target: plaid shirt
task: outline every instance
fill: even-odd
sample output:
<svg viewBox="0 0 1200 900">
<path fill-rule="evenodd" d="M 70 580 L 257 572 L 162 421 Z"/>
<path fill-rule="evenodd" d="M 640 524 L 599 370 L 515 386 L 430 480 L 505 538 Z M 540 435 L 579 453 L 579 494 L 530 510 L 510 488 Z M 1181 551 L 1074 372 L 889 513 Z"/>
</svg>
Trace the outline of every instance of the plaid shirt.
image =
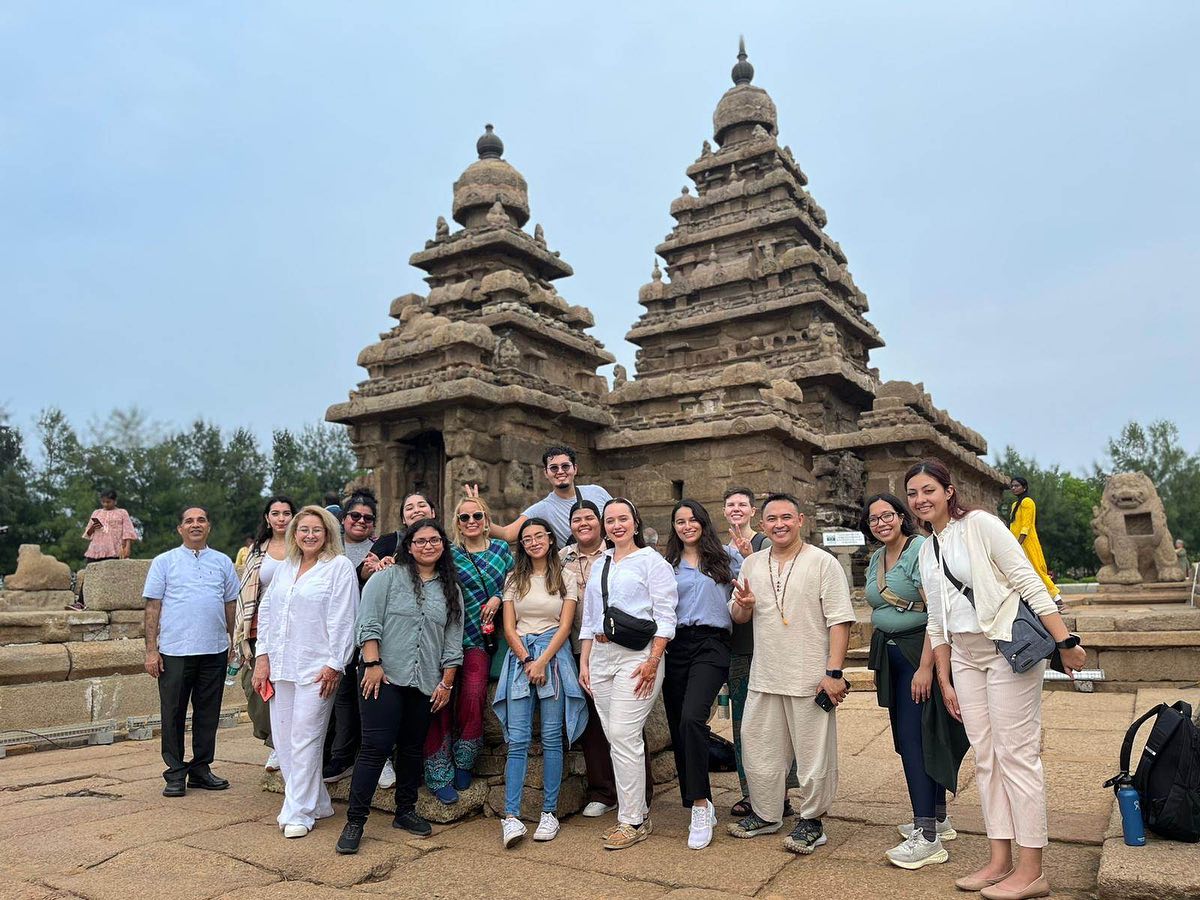
<svg viewBox="0 0 1200 900">
<path fill-rule="evenodd" d="M 458 544 L 452 545 L 451 549 L 454 563 L 464 593 L 464 619 L 463 648 L 483 648 L 484 644 L 482 630 L 481 609 L 491 597 L 501 597 L 506 577 L 515 564 L 507 542 L 499 540 L 491 540 L 487 549 L 473 554 Z"/>
</svg>

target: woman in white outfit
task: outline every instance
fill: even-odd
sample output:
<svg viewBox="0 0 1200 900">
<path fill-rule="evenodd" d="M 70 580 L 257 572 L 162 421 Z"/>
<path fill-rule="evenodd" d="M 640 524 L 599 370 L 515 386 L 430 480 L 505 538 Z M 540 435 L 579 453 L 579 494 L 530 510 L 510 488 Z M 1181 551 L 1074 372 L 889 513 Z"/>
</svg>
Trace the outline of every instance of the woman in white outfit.
<svg viewBox="0 0 1200 900">
<path fill-rule="evenodd" d="M 605 534 L 614 546 L 593 564 L 586 587 L 581 635 L 580 683 L 592 696 L 610 746 L 618 797 L 618 825 L 605 835 L 605 849 L 621 850 L 645 839 L 652 831 L 646 799 L 644 724 L 663 685 L 662 655 L 675 632 L 677 597 L 676 577 L 670 564 L 644 542 L 640 517 L 632 502 L 621 497 L 607 501 L 601 516 Z M 608 639 L 605 632 L 604 591 L 609 607 L 634 617 L 652 636 L 637 650 Z"/>
<path fill-rule="evenodd" d="M 1064 668 L 1069 672 L 1083 667 L 1086 657 L 1077 637 L 1070 634 L 1044 584 L 1006 526 L 993 514 L 963 507 L 946 466 L 931 459 L 913 466 L 904 476 L 909 506 L 932 536 L 919 549 L 920 576 L 927 596 L 928 630 L 940 686 L 948 711 L 962 721 L 976 756 L 976 775 L 990 847 L 990 861 L 981 869 L 956 881 L 959 890 L 980 891 L 986 900 L 1021 900 L 1049 895 L 1050 889 L 1042 870 L 1042 852 L 1048 841 L 1044 775 L 1040 755 L 1040 716 L 1044 661 L 1018 675 L 996 649 L 995 639 L 1008 640 L 1022 597 L 1039 617 L 1057 643 Z M 1021 849 L 1015 868 L 1011 846 L 1014 839 Z M 969 598 L 954 582 L 971 593 Z"/>
<path fill-rule="evenodd" d="M 286 534 L 287 556 L 277 569 L 258 607 L 258 636 L 253 684 L 260 695 L 270 685 L 274 692 L 269 704 L 273 739 L 285 785 L 285 798 L 277 820 L 286 838 L 304 837 L 318 820 L 334 813 L 322 776 L 323 745 L 337 686 L 353 649 L 354 626 L 359 598 L 358 580 L 352 562 L 342 554 L 340 527 L 331 514 L 319 506 L 306 506 L 290 521 Z"/>
</svg>

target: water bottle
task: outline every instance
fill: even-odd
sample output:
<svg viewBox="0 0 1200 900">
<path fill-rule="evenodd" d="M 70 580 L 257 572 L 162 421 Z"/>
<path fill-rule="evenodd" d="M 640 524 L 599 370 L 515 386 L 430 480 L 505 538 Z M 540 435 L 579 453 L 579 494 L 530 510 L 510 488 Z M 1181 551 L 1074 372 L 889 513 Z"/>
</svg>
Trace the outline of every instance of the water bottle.
<svg viewBox="0 0 1200 900">
<path fill-rule="evenodd" d="M 721 686 L 717 696 L 718 718 L 723 719 L 730 719 L 730 697 L 727 683 Z"/>
<path fill-rule="evenodd" d="M 228 687 L 232 686 L 236 683 L 241 664 L 240 659 L 236 659 L 228 665 L 224 685 Z"/>
<path fill-rule="evenodd" d="M 1116 794 L 1122 820 L 1122 826 L 1124 842 L 1127 846 L 1137 847 L 1144 846 L 1146 842 L 1143 820 L 1140 805 L 1140 797 L 1138 792 L 1131 784 L 1123 784 L 1117 789 Z"/>
</svg>

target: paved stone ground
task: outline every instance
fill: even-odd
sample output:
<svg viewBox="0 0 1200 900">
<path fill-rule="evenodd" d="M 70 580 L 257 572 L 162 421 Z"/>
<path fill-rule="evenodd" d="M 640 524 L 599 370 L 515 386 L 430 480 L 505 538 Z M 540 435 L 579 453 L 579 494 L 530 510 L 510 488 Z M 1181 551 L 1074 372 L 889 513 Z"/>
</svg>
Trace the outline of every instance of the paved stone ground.
<svg viewBox="0 0 1200 900">
<path fill-rule="evenodd" d="M 556 841 L 502 850 L 497 819 L 480 818 L 441 828 L 425 841 L 391 829 L 389 815 L 373 814 L 359 855 L 340 858 L 333 850 L 344 808 L 302 840 L 284 840 L 274 822 L 280 798 L 259 787 L 264 752 L 245 725 L 219 732 L 217 772 L 234 782 L 225 793 L 190 792 L 184 799 L 163 799 L 157 741 L 15 755 L 0 761 L 0 898 L 84 897 L 93 900 L 139 897 L 335 900 L 383 894 L 400 897 L 538 898 L 583 895 L 619 898 L 666 897 L 678 900 L 730 897 L 932 898 L 954 896 L 953 879 L 982 864 L 986 851 L 971 756 L 965 761 L 960 795 L 950 808 L 961 838 L 950 844 L 951 862 L 910 874 L 886 864 L 882 853 L 900 840 L 893 825 L 911 818 L 902 776 L 884 711 L 875 707 L 873 693 L 853 693 L 839 714 L 841 790 L 826 827 L 831 841 L 808 859 L 783 851 L 779 835 L 739 841 L 725 834 L 729 807 L 738 797 L 735 775 L 717 775 L 718 836 L 707 851 L 686 850 L 687 817 L 674 785 L 661 786 L 653 806 L 654 835 L 634 848 L 616 853 L 603 851 L 599 832 L 613 819 L 569 818 Z M 1095 897 L 1102 841 L 1109 824 L 1113 796 L 1100 783 L 1114 771 L 1121 738 L 1134 713 L 1135 695 L 1055 692 L 1045 697 L 1045 745 L 1052 844 L 1046 856 L 1056 898 Z"/>
</svg>

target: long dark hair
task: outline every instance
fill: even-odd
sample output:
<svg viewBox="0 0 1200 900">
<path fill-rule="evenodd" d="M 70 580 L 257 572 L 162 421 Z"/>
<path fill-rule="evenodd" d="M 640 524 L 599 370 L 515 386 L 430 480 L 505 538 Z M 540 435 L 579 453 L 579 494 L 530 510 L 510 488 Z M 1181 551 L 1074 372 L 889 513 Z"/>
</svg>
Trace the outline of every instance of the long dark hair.
<svg viewBox="0 0 1200 900">
<path fill-rule="evenodd" d="M 964 518 L 974 507 L 963 504 L 948 468 L 941 461 L 934 459 L 926 459 L 912 466 L 905 474 L 903 481 L 906 493 L 910 480 L 919 474 L 926 474 L 939 483 L 943 488 L 949 492 L 948 503 L 948 511 L 952 520 L 958 520 Z M 920 527 L 927 532 L 932 532 L 932 526 L 928 522 L 917 518 Z"/>
<path fill-rule="evenodd" d="M 290 509 L 292 517 L 296 516 L 297 508 L 295 502 L 287 495 L 277 494 L 267 498 L 259 520 L 254 543 L 257 548 L 273 536 L 273 531 L 267 519 L 271 507 L 276 503 L 286 503 Z"/>
<path fill-rule="evenodd" d="M 559 556 L 556 536 L 550 524 L 542 518 L 535 517 L 527 519 L 521 524 L 517 537 L 514 567 L 508 576 L 508 584 L 512 584 L 519 598 L 523 597 L 528 593 L 533 572 L 533 559 L 529 556 L 521 539 L 526 529 L 531 526 L 538 526 L 544 528 L 548 535 L 547 568 L 545 578 L 546 593 L 562 598 L 565 592 L 565 584 L 563 576 L 563 565 Z"/>
<path fill-rule="evenodd" d="M 664 557 L 674 568 L 679 566 L 684 546 L 674 526 L 675 517 L 680 509 L 686 508 L 690 510 L 701 526 L 701 534 L 698 547 L 701 571 L 718 584 L 727 584 L 732 582 L 732 572 L 729 557 L 712 523 L 710 515 L 702 504 L 693 500 L 685 499 L 676 503 L 670 514 L 671 530 Z"/>
<path fill-rule="evenodd" d="M 400 505 L 400 510 L 401 530 L 408 528 L 403 523 L 403 508 L 409 498 L 416 496 L 422 498 L 430 508 L 435 517 L 437 513 L 437 508 L 427 493 L 421 490 L 414 490 L 403 495 Z"/>
<path fill-rule="evenodd" d="M 403 532 L 396 554 L 397 563 L 405 565 L 408 571 L 415 589 L 423 594 L 424 585 L 417 567 L 417 563 L 411 552 L 411 546 L 415 533 L 426 527 L 434 529 L 442 540 L 442 552 L 435 564 L 435 571 L 440 580 L 447 608 L 448 621 L 456 621 L 461 617 L 462 611 L 461 590 L 452 556 L 448 535 L 437 521 L 431 518 L 425 518 L 415 522 Z"/>
<path fill-rule="evenodd" d="M 876 540 L 871 532 L 868 520 L 870 508 L 877 502 L 882 501 L 890 505 L 900 519 L 900 529 L 903 536 L 911 536 L 917 533 L 916 519 L 905 502 L 891 493 L 884 492 L 869 496 L 863 506 L 859 523 L 859 529 L 868 540 Z"/>
<path fill-rule="evenodd" d="M 639 513 L 632 501 L 622 497 L 608 499 L 604 506 L 600 517 L 602 532 L 611 545 L 612 541 L 608 537 L 607 533 L 604 527 L 604 516 L 611 505 L 618 503 L 625 505 L 630 509 L 635 523 L 634 543 L 636 547 L 643 548 L 647 546 L 643 533 L 643 524 Z"/>
</svg>

